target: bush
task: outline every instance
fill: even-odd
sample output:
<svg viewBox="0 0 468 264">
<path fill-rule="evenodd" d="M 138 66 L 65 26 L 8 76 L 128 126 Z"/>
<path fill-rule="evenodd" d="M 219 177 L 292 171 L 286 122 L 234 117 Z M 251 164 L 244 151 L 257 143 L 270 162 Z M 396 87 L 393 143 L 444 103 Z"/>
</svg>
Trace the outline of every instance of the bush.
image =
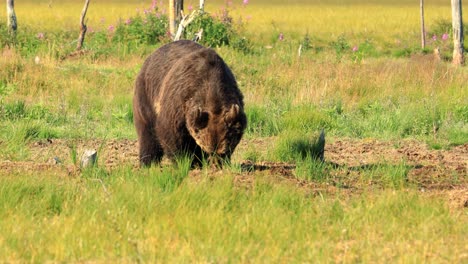
<svg viewBox="0 0 468 264">
<path fill-rule="evenodd" d="M 199 42 L 204 45 L 209 47 L 230 46 L 237 50 L 247 54 L 252 52 L 252 46 L 249 40 L 243 36 L 236 30 L 234 29 L 233 20 L 229 15 L 229 14 L 226 8 L 221 16 L 213 16 L 206 12 L 203 12 L 190 23 L 185 30 L 185 39 L 195 39 L 197 33 L 203 28 L 202 38 Z"/>
<path fill-rule="evenodd" d="M 143 15 L 139 14 L 137 16 L 129 18 L 124 21 L 120 20 L 117 25 L 114 33 L 112 37 L 112 42 L 117 42 L 122 43 L 128 42 L 138 44 L 146 44 L 153 45 L 160 42 L 168 37 L 167 31 L 168 25 L 168 20 L 167 16 L 160 14 L 156 9 L 153 11 L 145 11 Z M 112 30 L 111 26 L 110 30 Z"/>
<path fill-rule="evenodd" d="M 228 46 L 230 43 L 230 37 L 232 34 L 231 24 L 228 22 L 224 22 L 211 16 L 210 14 L 205 12 L 198 16 L 194 20 L 186 29 L 186 37 L 189 39 L 194 39 L 196 33 L 203 29 L 203 34 L 200 42 L 205 45 L 213 47 L 224 46 L 224 45 Z"/>
</svg>

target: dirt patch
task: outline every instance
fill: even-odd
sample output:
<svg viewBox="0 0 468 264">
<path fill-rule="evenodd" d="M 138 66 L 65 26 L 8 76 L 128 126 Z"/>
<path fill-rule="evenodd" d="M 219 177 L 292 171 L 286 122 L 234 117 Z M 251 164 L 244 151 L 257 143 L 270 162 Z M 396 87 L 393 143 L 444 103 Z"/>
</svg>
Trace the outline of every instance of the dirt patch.
<svg viewBox="0 0 468 264">
<path fill-rule="evenodd" d="M 341 177 L 339 182 L 331 179 L 324 183 L 301 180 L 294 177 L 295 164 L 275 162 L 254 162 L 243 160 L 240 155 L 253 146 L 257 152 L 268 153 L 273 139 L 270 138 L 243 140 L 233 158 L 234 163 L 240 164 L 241 171 L 236 180 L 240 184 L 246 186 L 254 182 L 254 177 L 260 174 L 273 175 L 278 181 L 288 181 L 302 188 L 308 189 L 312 195 L 320 195 L 324 192 L 332 194 L 338 192 L 360 193 L 364 189 L 374 184 L 371 180 L 365 187 L 355 184 L 352 180 L 364 169 L 381 164 L 392 165 L 399 165 L 404 164 L 407 168 L 407 181 L 416 186 L 421 192 L 430 195 L 438 194 L 447 198 L 454 207 L 468 207 L 468 144 L 457 146 L 450 149 L 435 150 L 428 147 L 425 143 L 414 140 L 388 141 L 382 141 L 370 139 L 359 140 L 351 139 L 336 139 L 327 144 L 325 150 L 325 160 L 336 176 Z M 33 173 L 39 171 L 58 176 L 71 175 L 78 175 L 80 155 L 87 149 L 95 149 L 98 153 L 98 165 L 111 170 L 120 165 L 125 164 L 138 168 L 138 143 L 134 140 L 74 140 L 54 139 L 34 142 L 29 145 L 30 159 L 22 161 L 0 161 L 0 174 L 8 174 Z M 196 177 L 202 173 L 194 169 L 190 175 Z M 212 171 L 214 177 L 221 172 Z"/>
</svg>

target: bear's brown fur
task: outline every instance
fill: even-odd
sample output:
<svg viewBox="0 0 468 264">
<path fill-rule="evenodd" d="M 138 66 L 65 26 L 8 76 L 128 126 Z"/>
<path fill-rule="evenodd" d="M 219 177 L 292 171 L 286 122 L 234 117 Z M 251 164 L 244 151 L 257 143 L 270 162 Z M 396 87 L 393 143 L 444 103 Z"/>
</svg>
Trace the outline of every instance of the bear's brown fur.
<svg viewBox="0 0 468 264">
<path fill-rule="evenodd" d="M 217 165 L 222 161 L 228 161 L 232 153 L 242 137 L 247 121 L 244 111 L 243 97 L 232 72 L 216 52 L 191 41 L 183 40 L 167 44 L 158 49 L 146 59 L 136 80 L 133 103 L 134 121 L 139 141 L 139 156 L 141 165 L 149 165 L 153 162 L 159 163 L 164 154 L 172 159 L 180 155 L 188 154 L 193 156 L 193 164 L 200 163 L 203 157 L 217 161 Z"/>
</svg>

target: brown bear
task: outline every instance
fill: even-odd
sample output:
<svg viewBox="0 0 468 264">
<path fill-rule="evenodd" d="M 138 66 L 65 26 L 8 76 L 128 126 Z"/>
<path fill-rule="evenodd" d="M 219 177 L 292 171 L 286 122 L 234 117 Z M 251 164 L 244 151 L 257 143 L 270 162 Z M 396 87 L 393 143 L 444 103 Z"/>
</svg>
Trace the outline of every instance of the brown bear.
<svg viewBox="0 0 468 264">
<path fill-rule="evenodd" d="M 231 71 L 219 55 L 213 50 L 202 46 L 192 41 L 182 40 L 167 44 L 158 49 L 146 59 L 136 80 L 133 102 L 133 117 L 139 141 L 139 157 L 141 165 L 149 165 L 153 163 L 159 163 L 164 155 L 173 160 L 180 155 L 190 155 L 192 159 L 192 166 L 201 164 L 202 158 L 207 158 L 209 162 L 219 165 L 230 160 L 231 155 L 241 139 L 247 123 L 247 119 L 244 110 L 243 96 Z"/>
</svg>

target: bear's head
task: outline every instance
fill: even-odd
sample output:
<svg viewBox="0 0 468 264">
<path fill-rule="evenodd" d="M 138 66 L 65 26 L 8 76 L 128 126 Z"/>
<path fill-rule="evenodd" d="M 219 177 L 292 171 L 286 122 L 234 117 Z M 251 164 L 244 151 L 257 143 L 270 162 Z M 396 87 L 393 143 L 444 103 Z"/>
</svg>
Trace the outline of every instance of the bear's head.
<svg viewBox="0 0 468 264">
<path fill-rule="evenodd" d="M 205 152 L 209 155 L 208 160 L 216 165 L 222 165 L 221 163 L 230 159 L 231 155 L 241 139 L 247 123 L 247 119 L 242 107 L 238 104 L 232 104 L 215 112 L 210 111 L 199 106 L 190 108 L 186 115 L 186 122 L 187 128 L 190 134 L 201 148 Z"/>
</svg>

